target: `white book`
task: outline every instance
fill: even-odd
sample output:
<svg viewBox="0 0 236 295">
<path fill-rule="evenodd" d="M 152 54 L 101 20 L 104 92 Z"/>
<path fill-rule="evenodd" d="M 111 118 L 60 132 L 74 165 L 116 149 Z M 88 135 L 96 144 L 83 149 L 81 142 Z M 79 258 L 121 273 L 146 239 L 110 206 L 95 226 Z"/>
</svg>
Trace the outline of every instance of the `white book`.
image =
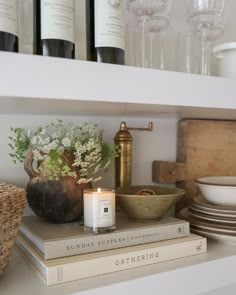
<svg viewBox="0 0 236 295">
<path fill-rule="evenodd" d="M 81 226 L 79 222 L 75 222 L 62 224 L 54 224 L 36 216 L 28 216 L 24 217 L 20 232 L 37 248 L 44 259 L 50 259 L 62 257 L 82 254 L 136 245 L 176 238 L 187 236 L 190 234 L 189 223 L 190 222 L 172 217 L 166 217 L 159 221 L 148 223 L 138 223 L 130 220 L 124 215 L 117 215 L 117 227 L 115 231 L 111 233 L 107 233 L 96 235 L 92 233 L 84 232 L 83 226 Z"/>
<path fill-rule="evenodd" d="M 48 260 L 44 260 L 38 253 L 31 243 L 19 236 L 16 241 L 16 244 L 22 253 L 35 270 L 39 273 L 46 283 L 48 285 L 52 285 L 91 277 L 114 272 L 126 270 L 139 267 L 194 255 L 205 253 L 207 250 L 206 238 L 193 234 L 189 235 L 191 236 L 176 239 L 123 248 L 92 253 L 62 258 Z"/>
</svg>

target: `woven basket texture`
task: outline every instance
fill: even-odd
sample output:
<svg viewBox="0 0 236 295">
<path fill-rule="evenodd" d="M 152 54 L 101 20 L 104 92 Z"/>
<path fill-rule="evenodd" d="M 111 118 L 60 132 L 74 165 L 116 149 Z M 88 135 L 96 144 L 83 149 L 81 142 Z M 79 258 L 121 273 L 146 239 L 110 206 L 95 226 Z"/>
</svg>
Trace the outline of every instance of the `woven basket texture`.
<svg viewBox="0 0 236 295">
<path fill-rule="evenodd" d="M 19 230 L 21 224 L 26 204 L 26 193 L 25 189 L 9 184 L 0 181 L 0 275 L 5 270 L 8 265 L 10 260 L 11 250 L 14 243 Z"/>
</svg>

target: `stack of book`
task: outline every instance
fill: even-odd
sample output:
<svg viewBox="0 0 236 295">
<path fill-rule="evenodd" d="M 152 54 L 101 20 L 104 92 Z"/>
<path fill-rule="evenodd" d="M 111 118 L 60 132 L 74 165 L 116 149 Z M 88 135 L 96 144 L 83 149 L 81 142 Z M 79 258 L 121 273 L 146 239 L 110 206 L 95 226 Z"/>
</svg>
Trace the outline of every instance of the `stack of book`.
<svg viewBox="0 0 236 295">
<path fill-rule="evenodd" d="M 114 232 L 96 235 L 85 232 L 79 222 L 75 222 L 66 224 L 52 224 L 36 216 L 25 216 L 16 243 L 18 248 L 28 261 L 44 280 L 47 285 L 51 285 L 95 276 L 129 269 L 170 260 L 204 253 L 207 251 L 206 242 L 206 238 L 196 235 L 190 233 L 189 222 L 172 217 L 165 217 L 161 221 L 150 223 L 139 223 L 130 221 L 125 216 L 121 215 L 117 217 L 117 228 Z"/>
</svg>

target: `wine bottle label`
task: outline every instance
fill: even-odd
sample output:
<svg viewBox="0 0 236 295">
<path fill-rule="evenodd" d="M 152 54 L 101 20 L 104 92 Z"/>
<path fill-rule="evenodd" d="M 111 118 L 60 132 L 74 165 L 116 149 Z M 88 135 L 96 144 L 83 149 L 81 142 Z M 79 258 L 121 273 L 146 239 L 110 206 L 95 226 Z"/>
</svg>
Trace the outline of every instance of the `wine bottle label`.
<svg viewBox="0 0 236 295">
<path fill-rule="evenodd" d="M 95 47 L 113 47 L 123 49 L 125 49 L 125 19 L 124 0 L 95 0 Z"/>
<path fill-rule="evenodd" d="M 12 34 L 18 36 L 18 7 L 17 0 L 0 0 L 0 31 Z"/>
<path fill-rule="evenodd" d="M 74 25 L 75 19 L 75 7 L 74 0 L 41 0 L 41 39 L 58 39 L 72 42 L 73 44 L 75 41 Z"/>
</svg>

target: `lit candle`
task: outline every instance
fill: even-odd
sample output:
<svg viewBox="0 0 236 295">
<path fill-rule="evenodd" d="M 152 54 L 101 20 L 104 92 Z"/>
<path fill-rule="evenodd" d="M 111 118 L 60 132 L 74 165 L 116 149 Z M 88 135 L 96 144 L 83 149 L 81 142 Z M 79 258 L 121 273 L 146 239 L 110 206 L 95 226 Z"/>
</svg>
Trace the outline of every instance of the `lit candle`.
<svg viewBox="0 0 236 295">
<path fill-rule="evenodd" d="M 103 189 L 97 188 L 99 189 L 88 189 L 84 191 L 84 226 L 85 230 L 91 230 L 95 233 L 110 231 L 115 230 L 115 194 L 114 190 Z"/>
</svg>

